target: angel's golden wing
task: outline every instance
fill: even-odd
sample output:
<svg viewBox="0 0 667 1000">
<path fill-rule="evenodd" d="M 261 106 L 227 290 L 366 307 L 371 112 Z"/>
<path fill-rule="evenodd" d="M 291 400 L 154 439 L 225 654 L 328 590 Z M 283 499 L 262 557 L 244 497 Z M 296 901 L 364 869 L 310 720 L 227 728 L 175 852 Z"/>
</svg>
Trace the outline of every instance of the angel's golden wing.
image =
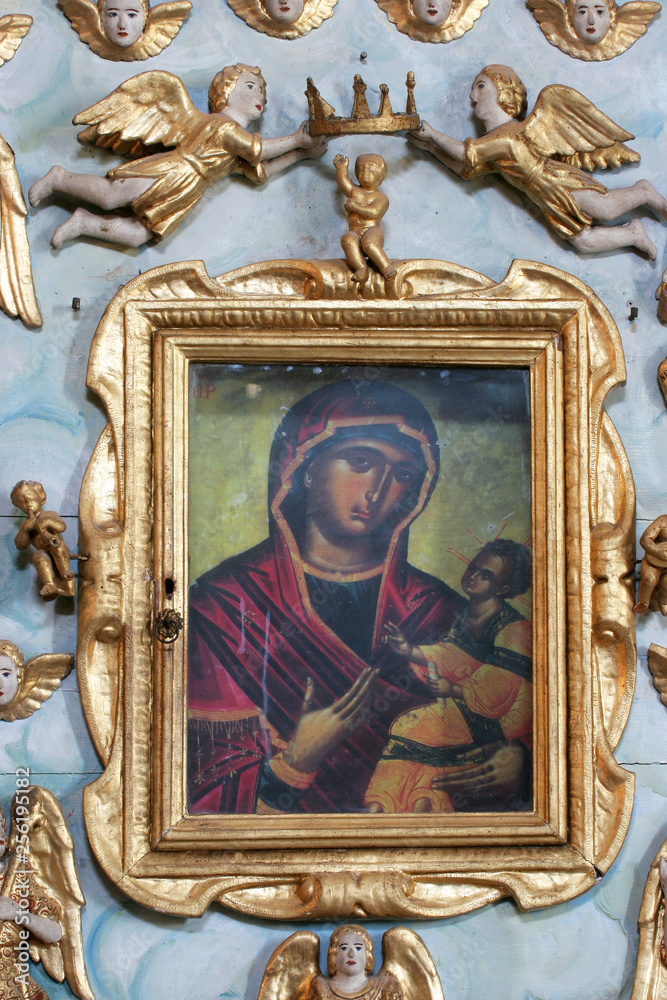
<svg viewBox="0 0 667 1000">
<path fill-rule="evenodd" d="M 616 8 L 614 20 L 606 36 L 597 45 L 604 54 L 602 58 L 609 59 L 625 51 L 639 38 L 646 33 L 648 27 L 661 8 L 660 4 L 651 0 L 632 0 Z"/>
<path fill-rule="evenodd" d="M 533 109 L 524 122 L 525 134 L 534 149 L 542 155 L 558 159 L 580 168 L 591 171 L 596 168 L 615 167 L 627 162 L 639 162 L 640 156 L 623 144 L 625 140 L 634 139 L 633 135 L 614 123 L 590 101 L 572 88 L 560 85 L 551 85 L 541 90 Z"/>
<path fill-rule="evenodd" d="M 82 41 L 97 55 L 103 58 L 111 60 L 122 60 L 124 49 L 114 44 L 105 34 L 101 24 L 97 4 L 88 0 L 59 0 L 59 5 Z"/>
<path fill-rule="evenodd" d="M 235 14 L 243 20 L 249 27 L 273 37 L 285 39 L 292 39 L 306 34 L 315 28 L 319 27 L 324 20 L 332 16 L 337 0 L 305 0 L 302 13 L 295 22 L 277 22 L 270 17 L 260 0 L 228 0 L 228 4 Z"/>
<path fill-rule="evenodd" d="M 132 52 L 131 59 L 142 60 L 158 54 L 170 43 L 179 31 L 192 7 L 190 0 L 173 0 L 151 8 L 141 37 L 130 48 Z"/>
<path fill-rule="evenodd" d="M 258 994 L 258 1000 L 307 1000 L 310 990 L 310 985 L 314 976 L 320 975 L 319 962 L 320 941 L 315 933 L 308 931 L 299 931 L 290 936 L 275 949 L 267 964 Z"/>
<path fill-rule="evenodd" d="M 437 43 L 446 42 L 459 38 L 472 28 L 484 9 L 488 6 L 489 0 L 461 0 L 453 3 L 450 14 L 442 25 L 434 27 L 424 23 L 416 17 L 408 0 L 376 0 L 379 6 L 398 30 L 415 40 Z"/>
<path fill-rule="evenodd" d="M 406 1000 L 444 1000 L 442 986 L 432 958 L 424 943 L 417 933 L 406 927 L 394 927 L 385 932 L 382 939 L 383 959 L 382 972 L 392 973 L 398 980 Z"/>
<path fill-rule="evenodd" d="M 0 307 L 11 317 L 19 316 L 27 327 L 34 329 L 43 324 L 35 296 L 26 226 L 27 211 L 15 165 L 14 155 L 12 150 L 0 135 Z"/>
<path fill-rule="evenodd" d="M 9 14 L 0 18 L 0 66 L 12 59 L 19 46 L 33 23 L 32 17 L 21 14 Z"/>
<path fill-rule="evenodd" d="M 62 680 L 71 670 L 74 664 L 73 654 L 44 654 L 32 658 L 25 664 L 21 686 L 14 699 L 10 704 L 0 707 L 0 720 L 9 721 L 26 718 L 32 715 L 60 684 Z"/>
<path fill-rule="evenodd" d="M 133 158 L 139 158 L 163 149 L 177 146 L 186 140 L 194 127 L 206 120 L 208 116 L 196 109 L 180 79 L 172 74 L 164 71 L 151 71 L 131 77 L 105 98 L 77 115 L 73 120 L 74 125 L 84 124 L 90 126 L 77 135 L 80 142 L 93 144 Z"/>
<path fill-rule="evenodd" d="M 62 934 L 58 942 L 47 944 L 32 936 L 30 942 L 30 952 L 33 960 L 42 962 L 44 969 L 55 981 L 62 982 L 65 977 L 74 994 L 82 1000 L 95 1000 L 85 970 L 81 925 L 81 908 L 86 903 L 80 887 L 74 856 L 74 845 L 58 801 L 50 791 L 38 786 L 31 786 L 23 792 L 17 793 L 12 804 L 12 836 L 17 825 L 16 798 L 28 796 L 28 816 L 22 815 L 18 821 L 18 826 L 28 824 L 29 856 L 32 873 L 48 903 L 55 903 Z"/>
<path fill-rule="evenodd" d="M 559 0 L 526 0 L 526 4 L 549 42 L 570 56 L 585 60 L 600 58 L 599 56 L 592 55 L 587 51 L 596 47 L 582 41 L 573 30 L 569 22 L 565 5 Z"/>
</svg>

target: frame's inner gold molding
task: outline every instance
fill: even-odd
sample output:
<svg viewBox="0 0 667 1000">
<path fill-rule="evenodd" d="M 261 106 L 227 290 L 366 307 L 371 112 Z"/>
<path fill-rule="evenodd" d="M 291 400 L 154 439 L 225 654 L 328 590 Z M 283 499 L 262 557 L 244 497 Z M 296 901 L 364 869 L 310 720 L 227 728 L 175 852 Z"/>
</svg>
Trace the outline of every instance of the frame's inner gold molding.
<svg viewBox="0 0 667 1000">
<path fill-rule="evenodd" d="M 358 299 L 340 262 L 283 261 L 250 266 L 212 282 L 198 263 L 167 266 L 139 277 L 119 292 L 105 313 L 90 351 L 89 384 L 103 399 L 111 419 L 89 464 L 81 494 L 81 545 L 92 557 L 84 566 L 79 615 L 79 672 L 86 719 L 107 770 L 85 792 L 85 814 L 91 844 L 106 873 L 135 900 L 173 913 L 198 914 L 214 899 L 245 912 L 282 918 L 449 915 L 510 894 L 524 907 L 548 905 L 578 895 L 606 870 L 621 846 L 632 807 L 633 775 L 616 765 L 612 753 L 626 720 L 634 683 L 634 618 L 627 580 L 634 563 L 634 494 L 629 467 L 613 426 L 601 409 L 606 393 L 625 375 L 618 333 L 608 313 L 586 285 L 548 266 L 516 261 L 500 285 L 465 269 L 435 261 L 404 262 L 395 283 L 400 299 L 388 300 L 384 284 L 371 284 Z M 319 363 L 443 364 L 529 367 L 531 375 L 533 517 L 536 575 L 533 597 L 535 693 L 534 811 L 525 813 L 431 816 L 187 816 L 185 810 L 185 643 L 164 647 L 150 639 L 158 582 L 169 576 L 178 582 L 172 605 L 187 619 L 187 444 L 188 364 L 195 362 L 310 362 L 315 355 Z"/>
</svg>

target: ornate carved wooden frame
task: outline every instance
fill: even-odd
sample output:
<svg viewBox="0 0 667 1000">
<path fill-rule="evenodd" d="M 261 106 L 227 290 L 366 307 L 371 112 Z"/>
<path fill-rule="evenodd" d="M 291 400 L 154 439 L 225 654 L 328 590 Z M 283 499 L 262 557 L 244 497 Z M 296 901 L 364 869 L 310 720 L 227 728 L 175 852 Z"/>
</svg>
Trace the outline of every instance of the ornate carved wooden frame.
<svg viewBox="0 0 667 1000">
<path fill-rule="evenodd" d="M 611 316 L 589 288 L 571 276 L 542 264 L 517 261 L 498 285 L 473 271 L 438 261 L 405 261 L 387 285 L 377 275 L 358 293 L 343 262 L 276 261 L 249 266 L 212 280 L 200 261 L 169 265 L 137 277 L 115 296 L 98 327 L 91 349 L 87 384 L 102 398 L 110 419 L 88 465 L 80 496 L 80 551 L 91 557 L 82 564 L 79 612 L 78 673 L 86 720 L 106 770 L 84 792 L 85 819 L 92 848 L 106 873 L 131 899 L 172 914 L 200 915 L 212 901 L 264 918 L 433 917 L 463 912 L 510 894 L 525 909 L 555 904 L 585 892 L 612 863 L 624 839 L 632 809 L 634 777 L 612 758 L 629 712 L 636 673 L 631 579 L 634 566 L 634 489 L 626 455 L 602 404 L 608 391 L 626 377 L 620 340 Z M 184 638 L 167 647 L 152 640 L 155 610 L 170 605 L 186 616 L 183 586 L 167 601 L 162 580 L 185 581 L 187 367 L 191 361 L 367 362 L 527 366 L 531 373 L 534 546 L 538 571 L 534 587 L 535 761 L 534 812 L 431 816 L 186 815 L 184 806 Z"/>
</svg>

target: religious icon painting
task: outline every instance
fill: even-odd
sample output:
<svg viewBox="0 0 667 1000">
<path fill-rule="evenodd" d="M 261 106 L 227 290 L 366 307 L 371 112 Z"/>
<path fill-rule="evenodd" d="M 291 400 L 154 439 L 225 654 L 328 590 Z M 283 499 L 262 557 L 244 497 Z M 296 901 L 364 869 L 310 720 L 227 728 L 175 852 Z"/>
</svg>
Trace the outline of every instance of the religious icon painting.
<svg viewBox="0 0 667 1000">
<path fill-rule="evenodd" d="M 188 793 L 193 813 L 344 812 L 392 813 L 520 810 L 531 808 L 532 739 L 530 425 L 528 374 L 520 369 L 375 367 L 286 365 L 194 365 L 190 366 L 189 505 Z M 502 783 L 489 784 L 488 761 L 502 774 Z M 224 442 L 225 463 L 212 443 Z"/>
</svg>

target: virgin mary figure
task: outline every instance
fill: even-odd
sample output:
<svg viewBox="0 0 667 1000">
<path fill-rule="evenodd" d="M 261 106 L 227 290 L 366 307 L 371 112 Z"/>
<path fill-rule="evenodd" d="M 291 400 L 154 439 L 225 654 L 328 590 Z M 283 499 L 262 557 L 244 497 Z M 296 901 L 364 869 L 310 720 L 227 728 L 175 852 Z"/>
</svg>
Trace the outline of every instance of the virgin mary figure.
<svg viewBox="0 0 667 1000">
<path fill-rule="evenodd" d="M 463 598 L 442 581 L 408 564 L 408 528 L 427 506 L 439 474 L 439 447 L 435 426 L 421 401 L 394 385 L 381 382 L 335 382 L 315 390 L 293 406 L 277 429 L 270 453 L 268 495 L 269 537 L 258 545 L 219 564 L 193 582 L 190 599 L 188 670 L 188 792 L 191 813 L 362 812 L 364 795 L 396 715 L 433 699 L 426 685 L 408 670 L 385 641 L 387 623 L 393 623 L 420 644 L 433 643 L 448 630 L 464 604 Z M 470 752 L 480 753 L 480 741 L 472 730 L 471 746 L 448 748 L 451 763 L 470 764 Z M 508 778 L 483 777 L 486 794 Z M 491 761 L 497 748 L 490 748 L 484 758 Z M 509 783 L 520 780 L 515 768 Z"/>
</svg>

